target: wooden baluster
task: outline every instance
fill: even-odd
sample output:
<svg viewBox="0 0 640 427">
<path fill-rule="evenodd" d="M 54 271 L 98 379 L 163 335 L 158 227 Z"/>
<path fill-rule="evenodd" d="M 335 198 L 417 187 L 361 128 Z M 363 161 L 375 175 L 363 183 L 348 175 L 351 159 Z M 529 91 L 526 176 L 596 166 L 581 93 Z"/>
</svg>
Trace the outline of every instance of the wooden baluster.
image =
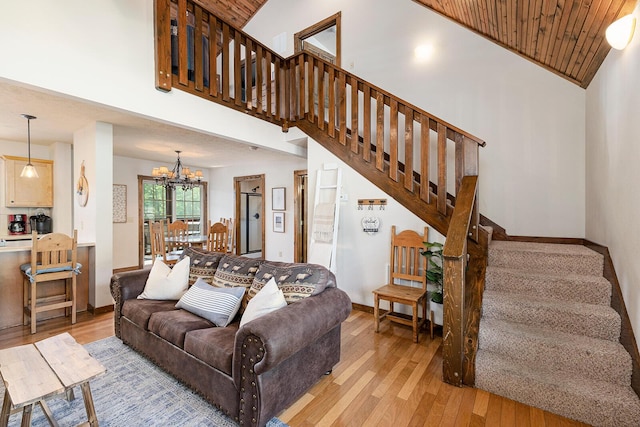
<svg viewBox="0 0 640 427">
<path fill-rule="evenodd" d="M 258 112 L 262 113 L 264 108 L 263 101 L 263 85 L 264 81 L 263 58 L 263 50 L 262 46 L 258 44 L 256 47 L 256 107 Z"/>
<path fill-rule="evenodd" d="M 307 110 L 306 117 L 308 121 L 313 123 L 315 119 L 315 59 L 311 56 L 307 56 L 306 67 L 307 94 Z"/>
<path fill-rule="evenodd" d="M 318 78 L 318 128 L 324 130 L 325 124 L 325 79 L 324 64 L 322 61 L 318 61 L 317 71 L 318 75 L 317 80 Z"/>
<path fill-rule="evenodd" d="M 359 115 L 358 108 L 359 110 L 358 80 L 353 76 L 350 77 L 351 85 L 351 152 L 358 153 L 359 138 L 358 123 Z"/>
<path fill-rule="evenodd" d="M 294 69 L 293 64 L 292 60 L 284 71 L 284 101 L 283 101 L 285 110 L 284 115 L 285 119 L 283 125 L 283 131 L 288 131 L 289 121 L 295 121 L 295 117 L 293 115 L 291 102 L 293 90 L 292 85 L 294 81 L 292 78 L 293 77 L 292 73 Z"/>
<path fill-rule="evenodd" d="M 479 176 L 479 145 L 474 141 L 467 137 L 464 137 L 464 172 L 465 176 Z M 479 186 L 476 187 L 476 195 L 474 203 L 469 232 L 471 239 L 477 242 L 479 229 L 480 219 L 479 209 L 478 205 L 479 201 Z"/>
<path fill-rule="evenodd" d="M 238 106 L 242 106 L 241 86 L 241 82 L 242 78 L 241 73 L 241 46 L 242 42 L 241 39 L 241 35 L 238 31 L 234 29 L 232 35 L 234 47 L 234 103 Z M 252 84 L 249 81 L 248 84 Z"/>
<path fill-rule="evenodd" d="M 390 101 L 390 126 L 389 130 L 390 134 L 389 167 L 389 177 L 396 182 L 398 181 L 398 101 L 393 97 Z"/>
<path fill-rule="evenodd" d="M 367 84 L 363 84 L 363 159 L 369 163 L 371 159 L 371 99 L 370 88 Z"/>
<path fill-rule="evenodd" d="M 342 145 L 346 145 L 346 80 L 346 76 L 344 72 L 338 70 L 338 107 L 339 137 L 339 141 Z"/>
<path fill-rule="evenodd" d="M 194 41 L 195 45 L 194 54 L 195 86 L 196 91 L 202 92 L 204 87 L 203 72 L 203 47 L 202 38 L 203 34 L 202 21 L 203 18 L 202 9 L 199 5 L 195 4 L 194 6 L 195 12 L 195 28 Z"/>
<path fill-rule="evenodd" d="M 187 0 L 178 0 L 178 16 L 177 20 L 178 26 L 178 41 L 179 47 L 178 54 L 179 72 L 179 83 L 183 85 L 188 85 L 188 61 L 187 54 L 188 50 L 187 39 Z"/>
<path fill-rule="evenodd" d="M 222 96 L 224 101 L 229 101 L 230 99 L 229 89 L 230 85 L 230 51 L 229 47 L 230 41 L 230 28 L 226 23 L 222 22 Z"/>
<path fill-rule="evenodd" d="M 464 158 L 463 135 L 456 132 L 455 135 L 455 193 L 457 196 L 462 180 L 463 176 L 465 175 L 464 170 Z"/>
<path fill-rule="evenodd" d="M 376 94 L 376 166 L 379 171 L 384 171 L 384 102 L 384 96 L 379 90 Z"/>
<path fill-rule="evenodd" d="M 420 116 L 421 122 L 421 142 L 420 151 L 421 155 L 420 186 L 421 184 L 420 193 L 421 199 L 427 203 L 430 203 L 430 182 L 429 177 L 430 145 L 430 120 L 428 116 L 422 115 Z"/>
<path fill-rule="evenodd" d="M 210 63 L 209 72 L 209 92 L 211 96 L 218 97 L 218 78 L 217 72 L 218 40 L 217 36 L 218 30 L 218 24 L 217 19 L 213 15 L 209 14 L 209 52 L 210 50 L 209 59 Z"/>
<path fill-rule="evenodd" d="M 275 75 L 274 79 L 275 87 L 275 110 L 274 108 L 275 119 L 279 121 L 281 118 L 281 97 L 280 93 L 281 89 L 281 69 L 282 65 L 279 57 L 275 57 L 275 64 L 274 71 Z"/>
<path fill-rule="evenodd" d="M 305 58 L 303 54 L 298 57 L 298 71 L 300 82 L 298 89 L 298 109 L 296 110 L 298 119 L 301 119 L 305 117 L 306 109 L 306 86 L 304 85 L 308 84 L 306 77 L 305 66 Z"/>
<path fill-rule="evenodd" d="M 170 0 L 157 0 L 155 3 L 155 10 L 156 18 L 154 27 L 156 47 L 156 89 L 164 91 L 170 91 L 172 87 L 171 48 L 171 29 Z"/>
<path fill-rule="evenodd" d="M 446 146 L 447 138 L 446 139 L 447 128 L 442 123 L 437 123 L 438 143 L 437 149 L 438 155 L 438 177 L 437 200 L 437 209 L 441 214 L 446 215 L 447 209 L 447 161 L 446 152 L 447 144 Z"/>
<path fill-rule="evenodd" d="M 331 66 L 328 73 L 328 132 L 330 137 L 335 137 L 336 125 L 336 89 L 335 68 Z"/>
<path fill-rule="evenodd" d="M 266 102 L 265 111 L 268 116 L 273 116 L 272 95 L 272 55 L 270 51 L 266 51 L 266 57 L 265 62 L 266 70 L 265 74 L 266 90 Z"/>
<path fill-rule="evenodd" d="M 413 141 L 414 119 L 414 113 L 412 109 L 408 107 L 405 107 L 405 150 L 404 173 L 404 185 L 407 190 L 413 192 Z"/>
<path fill-rule="evenodd" d="M 253 79 L 253 55 L 252 44 L 251 40 L 247 37 L 245 45 L 245 52 L 244 67 L 245 71 L 244 76 L 244 82 L 245 92 L 244 101 L 248 109 L 255 109 L 256 107 L 253 102 L 253 87 L 252 83 Z"/>
</svg>

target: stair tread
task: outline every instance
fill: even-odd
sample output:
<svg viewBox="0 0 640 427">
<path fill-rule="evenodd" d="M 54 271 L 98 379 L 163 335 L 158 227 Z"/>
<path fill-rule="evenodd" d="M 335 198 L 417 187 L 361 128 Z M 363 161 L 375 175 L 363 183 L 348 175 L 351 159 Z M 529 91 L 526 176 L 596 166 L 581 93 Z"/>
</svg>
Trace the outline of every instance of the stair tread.
<svg viewBox="0 0 640 427">
<path fill-rule="evenodd" d="M 621 385 L 584 378 L 571 373 L 547 370 L 538 364 L 534 368 L 527 364 L 505 359 L 499 355 L 485 350 L 478 350 L 476 361 L 476 387 L 574 419 L 595 425 L 612 426 L 636 426 L 640 415 L 640 400 L 629 385 Z"/>
<path fill-rule="evenodd" d="M 541 325 L 554 330 L 572 333 L 578 333 L 588 336 L 614 341 L 618 341 L 620 335 L 621 321 L 619 314 L 611 307 L 604 305 L 582 303 L 573 301 L 563 301 L 527 294 L 521 294 L 491 290 L 485 290 L 483 297 L 483 317 L 507 320 L 519 323 Z"/>
<path fill-rule="evenodd" d="M 490 328 L 498 330 L 504 333 L 516 335 L 527 341 L 529 346 L 533 341 L 551 345 L 560 349 L 566 349 L 576 353 L 583 351 L 598 352 L 603 354 L 620 353 L 629 355 L 620 343 L 598 338 L 558 331 L 538 325 L 532 325 L 513 322 L 492 318 L 482 318 L 480 325 L 480 329 L 485 328 Z"/>
<path fill-rule="evenodd" d="M 493 240 L 488 250 L 498 250 L 534 252 L 550 254 L 558 254 L 573 255 L 590 256 L 598 258 L 603 256 L 602 255 L 583 245 L 571 244 L 544 243 L 532 242 L 510 241 L 501 241 Z"/>
<path fill-rule="evenodd" d="M 578 302 L 605 305 L 610 305 L 611 297 L 611 283 L 602 276 L 585 275 L 572 273 L 568 274 L 561 274 L 541 273 L 533 271 L 507 267 L 493 266 L 487 266 L 485 287 L 487 289 L 519 294 L 542 294 L 550 298 L 560 298 Z"/>
</svg>

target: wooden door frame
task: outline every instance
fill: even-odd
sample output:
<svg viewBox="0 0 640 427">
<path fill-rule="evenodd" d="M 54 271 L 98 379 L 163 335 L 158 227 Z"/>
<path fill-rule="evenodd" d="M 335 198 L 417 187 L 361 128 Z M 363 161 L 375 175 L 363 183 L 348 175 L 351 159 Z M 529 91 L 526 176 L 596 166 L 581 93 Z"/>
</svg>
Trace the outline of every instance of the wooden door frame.
<svg viewBox="0 0 640 427">
<path fill-rule="evenodd" d="M 294 245 L 294 262 L 306 262 L 306 259 L 303 259 L 303 247 L 302 243 L 306 241 L 301 234 L 299 225 L 301 220 L 304 220 L 308 226 L 307 218 L 300 218 L 301 203 L 306 203 L 306 197 L 302 196 L 302 176 L 308 176 L 308 171 L 306 170 L 295 170 L 294 173 Z M 304 194 L 308 195 L 308 188 L 306 188 Z M 305 208 L 305 214 L 307 211 Z"/>
<path fill-rule="evenodd" d="M 336 26 L 336 61 L 335 65 L 339 67 L 341 66 L 341 12 L 337 12 L 337 13 L 317 23 L 294 34 L 294 53 L 302 52 L 302 40 L 324 31 L 334 25 Z"/>
<path fill-rule="evenodd" d="M 240 256 L 241 250 L 241 230 L 239 222 L 241 215 L 240 211 L 241 209 L 241 184 L 243 181 L 254 180 L 260 180 L 260 185 L 262 197 L 261 217 L 262 223 L 262 245 L 261 249 L 263 259 L 265 256 L 265 233 L 266 229 L 265 216 L 265 195 L 266 191 L 265 184 L 265 175 L 263 174 L 255 175 L 234 177 L 234 187 L 235 201 L 234 216 L 235 214 L 234 227 L 235 239 L 236 245 L 235 254 Z"/>
</svg>

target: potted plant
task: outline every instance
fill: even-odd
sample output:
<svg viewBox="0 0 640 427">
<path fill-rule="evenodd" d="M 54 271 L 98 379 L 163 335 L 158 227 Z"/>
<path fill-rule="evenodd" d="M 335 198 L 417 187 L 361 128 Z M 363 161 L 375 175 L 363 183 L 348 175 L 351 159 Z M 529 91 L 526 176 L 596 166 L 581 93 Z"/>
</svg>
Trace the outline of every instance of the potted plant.
<svg viewBox="0 0 640 427">
<path fill-rule="evenodd" d="M 443 297 L 443 244 L 436 242 L 425 242 L 425 249 L 421 252 L 427 259 L 427 268 L 426 275 L 428 283 L 434 286 L 433 290 L 430 293 L 430 310 L 434 312 L 434 323 L 441 325 L 443 324 L 442 317 L 443 313 L 442 309 Z"/>
</svg>

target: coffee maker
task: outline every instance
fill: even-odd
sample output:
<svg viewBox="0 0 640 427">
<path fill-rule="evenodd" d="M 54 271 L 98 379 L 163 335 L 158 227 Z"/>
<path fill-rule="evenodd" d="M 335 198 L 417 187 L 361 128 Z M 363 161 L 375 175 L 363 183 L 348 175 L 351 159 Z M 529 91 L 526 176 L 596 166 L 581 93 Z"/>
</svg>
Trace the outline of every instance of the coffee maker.
<svg viewBox="0 0 640 427">
<path fill-rule="evenodd" d="M 52 232 L 52 219 L 48 216 L 41 212 L 37 214 L 30 217 L 30 224 L 32 232 L 37 230 L 37 234 L 47 234 Z"/>
<path fill-rule="evenodd" d="M 26 215 L 22 214 L 15 214 L 13 215 L 9 215 L 8 220 L 9 218 L 9 223 L 8 227 L 9 235 L 18 235 L 26 233 Z"/>
</svg>

